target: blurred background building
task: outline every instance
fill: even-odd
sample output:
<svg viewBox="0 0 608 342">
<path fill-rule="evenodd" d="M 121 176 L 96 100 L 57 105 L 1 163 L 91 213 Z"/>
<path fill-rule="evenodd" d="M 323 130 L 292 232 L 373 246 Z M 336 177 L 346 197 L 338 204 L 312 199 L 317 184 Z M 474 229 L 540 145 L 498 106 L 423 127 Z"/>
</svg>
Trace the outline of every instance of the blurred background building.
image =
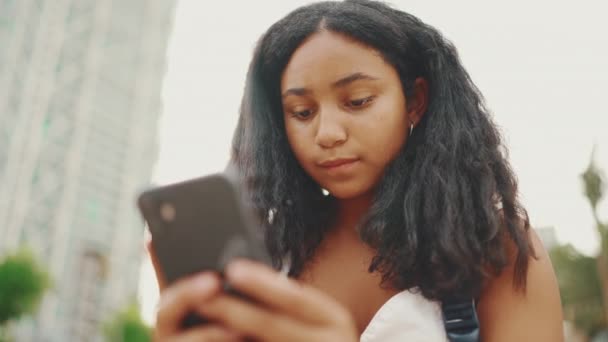
<svg viewBox="0 0 608 342">
<path fill-rule="evenodd" d="M 0 257 L 24 244 L 30 247 L 47 266 L 54 281 L 36 318 L 20 323 L 18 341 L 80 341 L 99 340 L 99 324 L 109 314 L 136 297 L 142 252 L 142 223 L 134 207 L 134 195 L 141 186 L 148 182 L 158 154 L 157 127 L 161 104 L 161 85 L 166 69 L 166 47 L 172 25 L 175 1 L 169 0 L 0 0 Z"/>
</svg>

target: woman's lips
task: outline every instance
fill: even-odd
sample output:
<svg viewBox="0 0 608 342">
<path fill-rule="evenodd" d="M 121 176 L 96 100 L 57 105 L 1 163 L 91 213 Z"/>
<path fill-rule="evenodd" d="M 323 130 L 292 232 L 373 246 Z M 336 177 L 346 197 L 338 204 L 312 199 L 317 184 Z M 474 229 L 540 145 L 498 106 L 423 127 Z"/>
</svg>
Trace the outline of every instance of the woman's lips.
<svg viewBox="0 0 608 342">
<path fill-rule="evenodd" d="M 336 173 L 342 173 L 350 171 L 356 165 L 359 160 L 358 158 L 335 158 L 337 159 L 326 160 L 318 164 L 320 167 L 324 168 L 327 172 Z"/>
</svg>

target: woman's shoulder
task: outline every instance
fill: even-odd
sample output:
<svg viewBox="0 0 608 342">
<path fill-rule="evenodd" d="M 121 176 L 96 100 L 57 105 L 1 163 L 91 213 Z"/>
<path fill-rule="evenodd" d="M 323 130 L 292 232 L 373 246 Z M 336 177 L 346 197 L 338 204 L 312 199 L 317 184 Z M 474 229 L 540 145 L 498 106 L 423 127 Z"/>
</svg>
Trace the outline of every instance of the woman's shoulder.
<svg viewBox="0 0 608 342">
<path fill-rule="evenodd" d="M 415 341 L 446 342 L 447 338 L 444 330 L 440 304 L 437 302 L 426 299 L 420 294 L 413 291 L 405 290 L 394 295 L 379 309 L 362 334 L 360 340 L 362 342 L 371 342 L 384 341 L 388 342 L 405 341 Z"/>
<path fill-rule="evenodd" d="M 515 263 L 517 256 L 517 246 L 508 238 L 506 251 L 509 257 L 509 262 L 499 275 L 488 280 L 483 289 L 478 302 L 478 312 L 481 328 L 482 340 L 495 341 L 517 341 L 521 340 L 548 341 L 562 341 L 562 315 L 559 291 L 556 278 L 548 255 L 534 229 L 529 229 L 528 234 L 535 256 L 529 258 L 525 289 L 518 289 L 514 286 L 515 268 Z"/>
</svg>

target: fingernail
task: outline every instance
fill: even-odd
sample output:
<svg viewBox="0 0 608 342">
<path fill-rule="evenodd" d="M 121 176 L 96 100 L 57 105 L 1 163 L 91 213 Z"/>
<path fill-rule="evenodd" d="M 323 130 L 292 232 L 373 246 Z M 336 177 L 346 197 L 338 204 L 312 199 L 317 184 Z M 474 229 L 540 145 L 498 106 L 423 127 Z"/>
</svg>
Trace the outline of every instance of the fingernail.
<svg viewBox="0 0 608 342">
<path fill-rule="evenodd" d="M 197 287 L 199 291 L 208 291 L 212 289 L 215 285 L 215 279 L 211 276 L 207 274 L 205 274 L 197 277 L 195 286 Z"/>
<path fill-rule="evenodd" d="M 241 279 L 246 276 L 247 270 L 246 266 L 243 262 L 237 261 L 233 261 L 227 266 L 226 273 L 229 278 L 233 280 L 236 280 Z"/>
</svg>

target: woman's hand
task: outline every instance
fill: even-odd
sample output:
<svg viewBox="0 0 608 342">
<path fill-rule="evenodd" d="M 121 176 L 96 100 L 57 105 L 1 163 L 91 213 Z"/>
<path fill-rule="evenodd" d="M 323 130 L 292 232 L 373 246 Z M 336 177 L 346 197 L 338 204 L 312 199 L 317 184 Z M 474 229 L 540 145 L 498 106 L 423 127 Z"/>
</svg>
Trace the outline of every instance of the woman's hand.
<svg viewBox="0 0 608 342">
<path fill-rule="evenodd" d="M 161 294 L 161 298 L 157 314 L 157 320 L 154 333 L 154 340 L 163 342 L 226 341 L 240 341 L 239 336 L 222 326 L 212 323 L 202 325 L 193 327 L 187 329 L 183 329 L 182 322 L 186 315 L 192 312 L 197 312 L 200 306 L 215 297 L 220 295 L 221 291 L 221 283 L 218 276 L 210 272 L 206 272 L 189 278 L 181 280 L 163 290 Z"/>
<path fill-rule="evenodd" d="M 146 245 L 153 265 L 161 295 L 154 332 L 154 341 L 170 342 L 241 341 L 239 337 L 227 329 L 216 324 L 208 324 L 184 330 L 181 323 L 187 314 L 196 311 L 199 305 L 220 293 L 221 283 L 218 276 L 211 272 L 206 272 L 177 282 L 168 287 L 163 275 L 150 241 Z"/>
<path fill-rule="evenodd" d="M 252 300 L 245 300 L 221 291 L 221 281 L 215 273 L 207 272 L 181 280 L 167 287 L 153 251 L 149 243 L 148 247 L 157 277 L 161 294 L 155 330 L 155 341 L 239 341 L 246 337 L 265 342 L 282 341 L 331 341 L 350 342 L 359 340 L 354 321 L 348 311 L 332 298 L 316 289 L 299 284 L 270 268 L 261 264 L 244 260 L 235 261 L 228 266 L 225 273 L 226 279 L 234 289 Z M 209 324 L 184 330 L 180 327 L 182 320 L 188 312 L 194 312 L 214 322 Z"/>
<path fill-rule="evenodd" d="M 228 265 L 225 274 L 230 285 L 240 293 L 250 298 L 253 302 L 240 299 L 232 295 L 224 293 L 209 297 L 197 306 L 197 312 L 205 317 L 218 322 L 231 331 L 235 332 L 240 336 L 244 336 L 267 342 L 280 341 L 296 342 L 330 341 L 350 342 L 359 340 L 354 321 L 346 309 L 329 296 L 311 287 L 301 285 L 268 267 L 252 261 L 240 260 Z"/>
</svg>

